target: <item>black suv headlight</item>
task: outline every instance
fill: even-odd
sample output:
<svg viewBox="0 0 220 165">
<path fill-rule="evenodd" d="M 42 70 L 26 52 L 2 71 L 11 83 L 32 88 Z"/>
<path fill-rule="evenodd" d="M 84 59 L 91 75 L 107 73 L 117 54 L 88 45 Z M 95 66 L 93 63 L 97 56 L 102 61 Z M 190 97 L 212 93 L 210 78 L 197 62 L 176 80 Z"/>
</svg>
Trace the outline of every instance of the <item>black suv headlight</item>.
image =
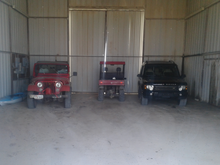
<svg viewBox="0 0 220 165">
<path fill-rule="evenodd" d="M 154 87 L 154 85 L 144 85 L 144 89 L 149 89 L 147 90 L 153 91 Z"/>
<path fill-rule="evenodd" d="M 186 90 L 187 90 L 187 86 L 186 85 L 182 85 L 180 86 L 179 87 L 179 91 Z"/>
</svg>

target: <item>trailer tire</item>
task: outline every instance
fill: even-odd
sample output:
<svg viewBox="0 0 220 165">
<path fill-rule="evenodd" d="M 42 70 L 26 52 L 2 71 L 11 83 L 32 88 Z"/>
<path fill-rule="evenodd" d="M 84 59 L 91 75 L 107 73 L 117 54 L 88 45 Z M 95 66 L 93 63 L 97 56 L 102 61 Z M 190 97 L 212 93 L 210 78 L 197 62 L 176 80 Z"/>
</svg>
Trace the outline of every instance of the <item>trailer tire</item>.
<svg viewBox="0 0 220 165">
<path fill-rule="evenodd" d="M 98 97 L 98 101 L 103 101 L 104 99 L 104 92 L 103 88 L 99 88 Z"/>
<path fill-rule="evenodd" d="M 120 89 L 119 92 L 119 101 L 121 102 L 125 101 L 125 98 L 124 89 Z"/>
</svg>

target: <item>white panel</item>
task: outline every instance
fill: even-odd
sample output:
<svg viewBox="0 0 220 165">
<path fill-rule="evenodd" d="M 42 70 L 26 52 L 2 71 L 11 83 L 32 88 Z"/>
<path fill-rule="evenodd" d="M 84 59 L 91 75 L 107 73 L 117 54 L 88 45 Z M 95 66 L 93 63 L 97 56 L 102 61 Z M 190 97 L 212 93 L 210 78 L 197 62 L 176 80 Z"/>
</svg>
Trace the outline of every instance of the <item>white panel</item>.
<svg viewBox="0 0 220 165">
<path fill-rule="evenodd" d="M 11 73 L 10 58 L 10 54 L 4 53 L 0 53 L 0 98 L 2 98 L 3 97 L 11 94 Z"/>
<path fill-rule="evenodd" d="M 57 58 L 53 56 L 30 56 L 30 73 L 31 77 L 33 74 L 33 67 L 36 62 L 41 61 L 56 61 L 54 60 L 61 61 L 68 61 L 68 59 L 69 58 L 65 57 L 60 56 L 62 57 L 57 57 Z"/>
<path fill-rule="evenodd" d="M 28 0 L 29 14 L 29 16 L 42 17 L 67 17 L 67 0 Z"/>
<path fill-rule="evenodd" d="M 187 28 L 186 35 L 186 36 L 185 55 L 200 54 L 204 52 L 205 31 L 205 27 L 206 11 L 204 11 L 195 16 L 190 18 L 186 23 Z"/>
<path fill-rule="evenodd" d="M 28 50 L 27 37 L 27 18 L 26 18 L 20 14 L 15 11 L 11 9 L 10 8 L 11 16 L 11 28 L 12 46 L 12 50 L 13 52 L 27 54 Z"/>
<path fill-rule="evenodd" d="M 71 72 L 77 72 L 77 76 L 72 76 L 72 90 L 78 92 L 97 92 L 98 86 L 99 62 L 99 61 L 103 61 L 104 47 L 104 36 L 105 16 L 105 12 L 85 11 L 70 11 L 70 31 L 71 45 L 70 43 L 71 50 L 70 54 L 77 57 L 71 57 Z"/>
<path fill-rule="evenodd" d="M 10 0 L 11 5 L 12 3 L 13 8 L 17 9 L 19 11 L 24 14 L 27 14 L 27 0 Z"/>
<path fill-rule="evenodd" d="M 108 14 L 107 20 L 108 42 L 108 46 L 107 55 L 110 56 L 142 56 L 143 46 L 143 17 L 143 12 L 125 12 L 109 11 Z"/>
<path fill-rule="evenodd" d="M 210 8 L 209 7 L 208 16 L 208 22 L 207 31 L 205 52 L 207 52 L 220 51 L 220 3 L 218 3 L 218 4 Z"/>
<path fill-rule="evenodd" d="M 30 54 L 35 55 L 58 55 L 56 54 L 63 55 L 67 55 L 67 20 L 65 19 L 29 19 L 29 34 L 30 50 Z"/>
<path fill-rule="evenodd" d="M 145 17 L 148 18 L 183 18 L 185 17 L 186 5 L 186 0 L 146 0 Z"/>
<path fill-rule="evenodd" d="M 185 58 L 184 64 L 184 71 L 186 75 L 186 80 L 188 84 L 188 91 L 189 95 L 190 95 L 198 99 L 201 99 L 202 95 L 202 84 L 203 66 L 203 56 L 195 56 L 197 57 L 193 57 Z M 208 87 L 203 86 L 206 88 Z"/>
<path fill-rule="evenodd" d="M 69 0 L 69 6 L 72 7 L 103 7 L 128 7 L 126 8 L 131 7 L 129 8 L 141 7 L 143 8 L 145 4 L 145 0 Z"/>
<path fill-rule="evenodd" d="M 0 50 L 5 51 L 10 51 L 10 47 L 9 30 L 9 15 L 8 10 L 9 10 L 8 6 L 7 6 L 0 2 Z"/>
<path fill-rule="evenodd" d="M 183 55 L 184 39 L 184 24 L 185 24 L 183 20 L 146 20 L 145 23 L 145 40 L 144 55 L 166 55 L 181 56 Z"/>
</svg>

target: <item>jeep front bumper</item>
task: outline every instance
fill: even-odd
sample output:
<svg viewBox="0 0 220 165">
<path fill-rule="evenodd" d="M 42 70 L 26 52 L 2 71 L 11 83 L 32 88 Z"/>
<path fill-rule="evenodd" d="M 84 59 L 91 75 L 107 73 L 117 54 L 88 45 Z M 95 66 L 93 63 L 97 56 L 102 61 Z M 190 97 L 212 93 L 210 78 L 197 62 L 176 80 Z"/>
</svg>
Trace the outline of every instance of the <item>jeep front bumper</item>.
<svg viewBox="0 0 220 165">
<path fill-rule="evenodd" d="M 65 95 L 29 95 L 30 98 L 37 99 L 38 100 L 46 98 L 66 98 L 69 96 Z"/>
</svg>

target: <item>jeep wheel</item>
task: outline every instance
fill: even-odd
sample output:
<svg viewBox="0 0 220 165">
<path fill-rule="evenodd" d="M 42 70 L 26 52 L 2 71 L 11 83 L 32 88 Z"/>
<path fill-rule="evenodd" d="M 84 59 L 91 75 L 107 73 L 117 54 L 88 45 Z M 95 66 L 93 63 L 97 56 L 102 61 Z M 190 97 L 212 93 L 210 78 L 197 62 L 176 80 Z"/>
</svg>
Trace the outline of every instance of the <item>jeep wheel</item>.
<svg viewBox="0 0 220 165">
<path fill-rule="evenodd" d="M 120 89 L 119 92 L 119 101 L 121 102 L 125 101 L 124 89 Z"/>
<path fill-rule="evenodd" d="M 179 102 L 179 106 L 186 106 L 187 102 L 187 99 L 180 99 Z"/>
<path fill-rule="evenodd" d="M 30 98 L 30 95 L 34 93 L 32 92 L 28 92 L 27 97 L 27 106 L 29 109 L 33 109 L 36 108 L 36 100 L 32 98 Z"/>
<path fill-rule="evenodd" d="M 104 92 L 102 88 L 99 88 L 98 97 L 98 101 L 103 101 L 104 99 Z"/>
<path fill-rule="evenodd" d="M 143 98 L 145 97 L 141 96 L 141 104 L 143 105 L 147 105 L 148 103 L 148 98 Z"/>
<path fill-rule="evenodd" d="M 70 91 L 66 91 L 65 94 L 67 97 L 66 99 L 65 97 L 64 107 L 66 108 L 70 108 L 71 106 L 71 92 Z"/>
</svg>

